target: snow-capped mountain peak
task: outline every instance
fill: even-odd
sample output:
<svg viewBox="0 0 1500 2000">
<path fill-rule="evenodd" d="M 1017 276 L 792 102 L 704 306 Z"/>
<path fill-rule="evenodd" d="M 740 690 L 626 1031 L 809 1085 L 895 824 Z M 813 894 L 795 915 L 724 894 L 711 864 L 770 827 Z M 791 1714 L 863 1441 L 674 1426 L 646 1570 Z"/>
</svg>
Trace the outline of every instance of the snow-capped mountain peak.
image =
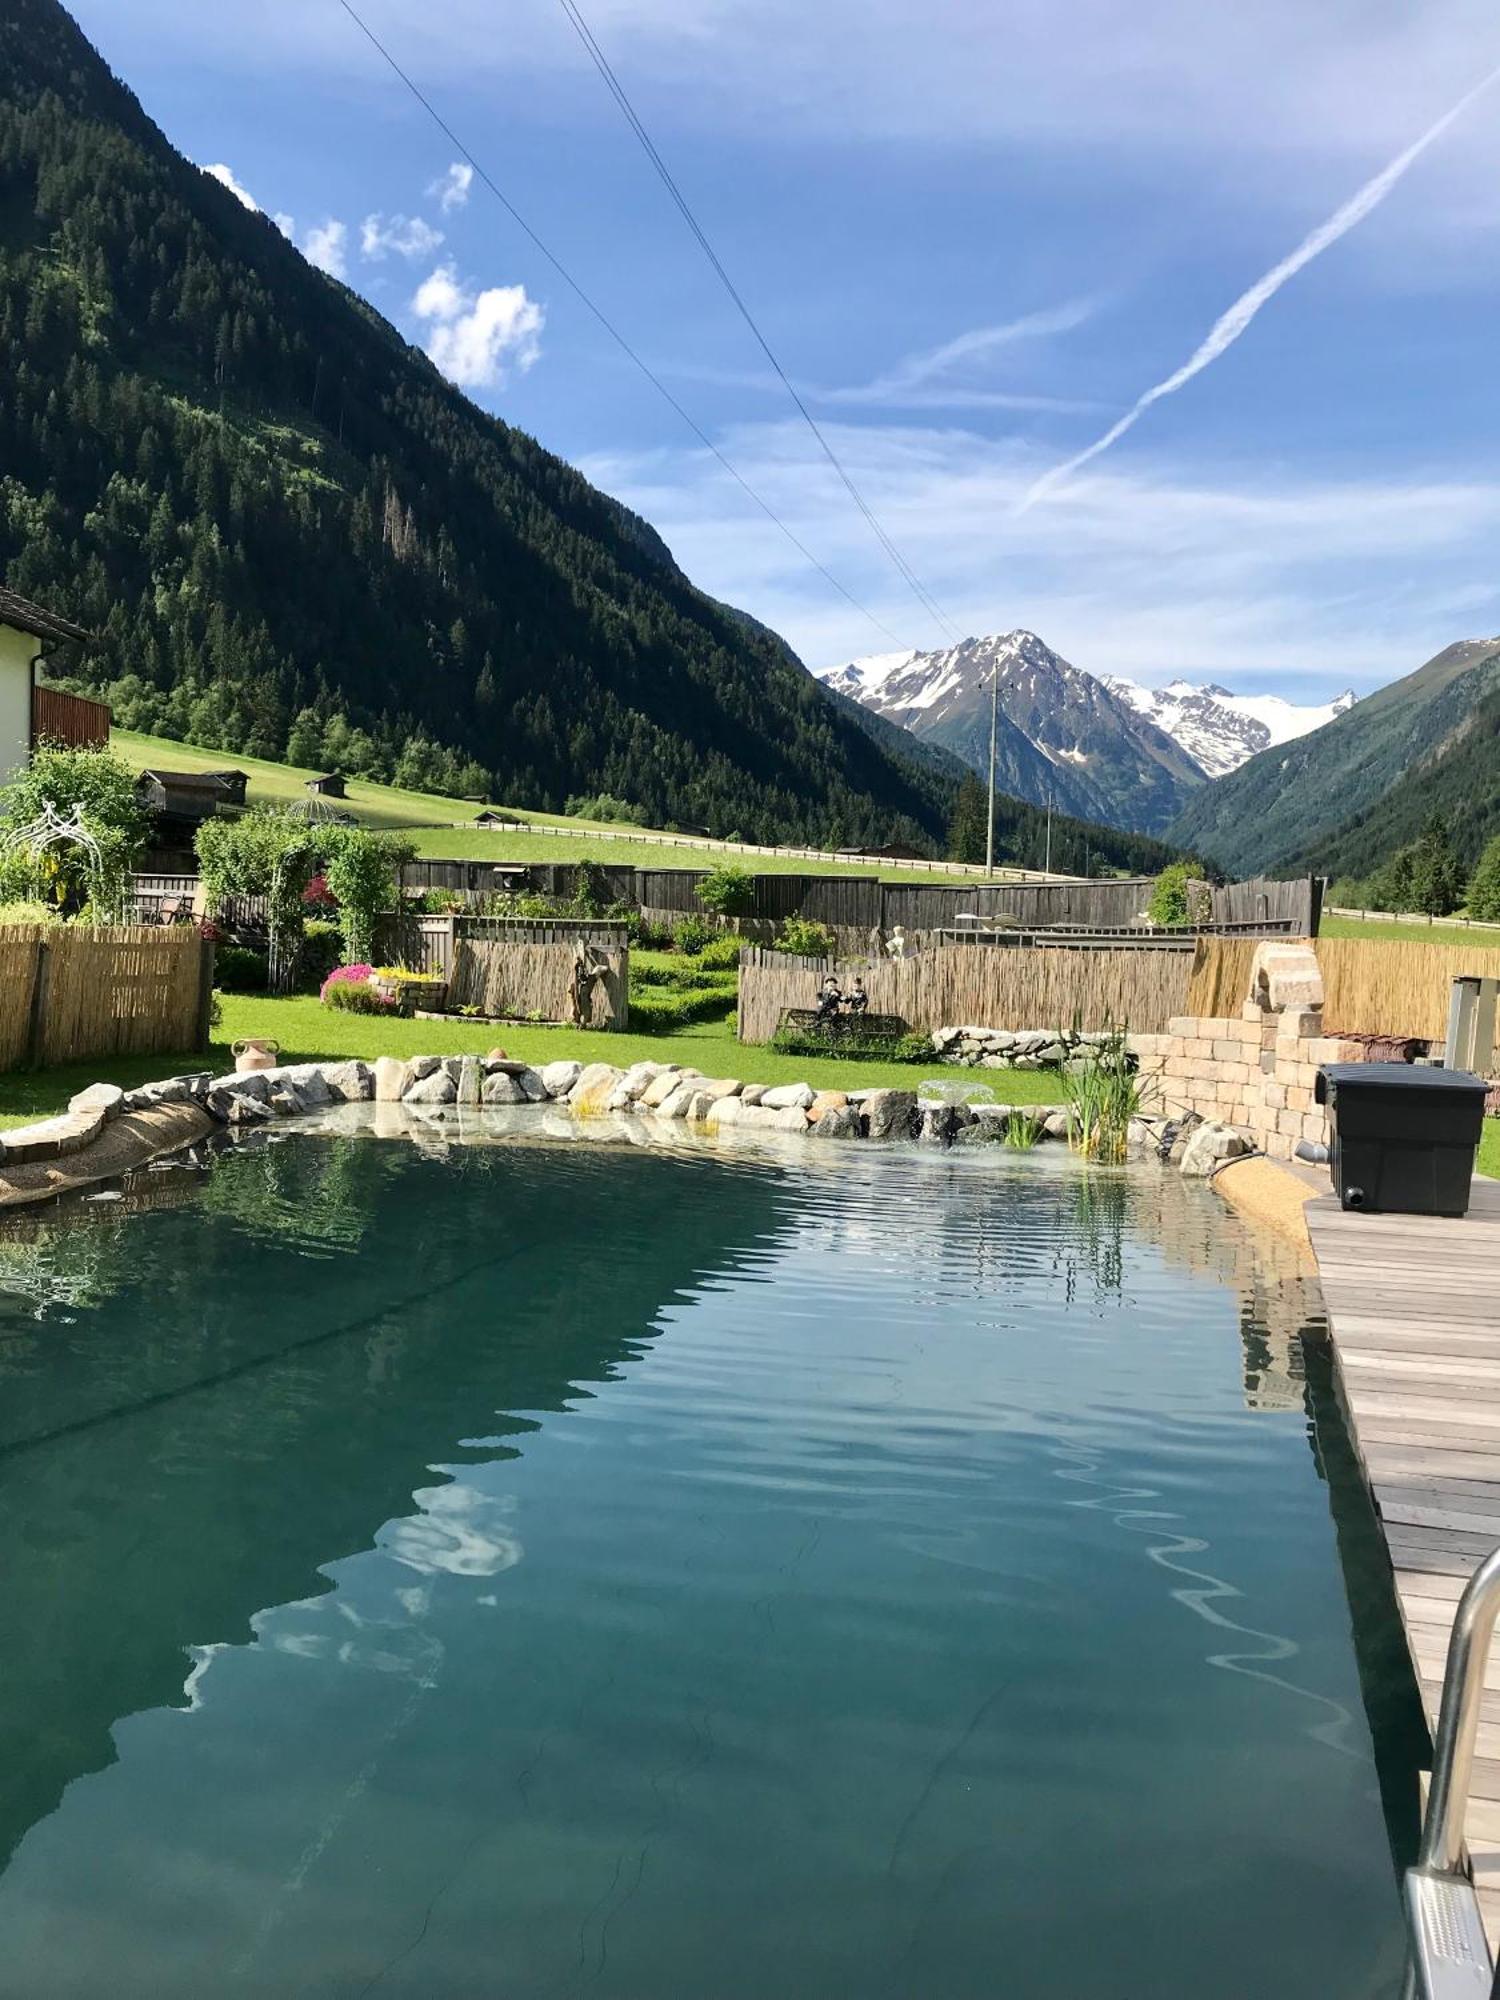
<svg viewBox="0 0 1500 2000">
<path fill-rule="evenodd" d="M 1353 703 L 1351 691 L 1326 704 L 1301 706 L 1275 696 L 1241 696 L 1216 683 L 1200 685 L 1180 678 L 1157 690 L 1120 677 L 1090 675 L 1056 654 L 1034 633 L 1024 629 L 976 639 L 936 652 L 902 651 L 861 658 L 821 673 L 828 685 L 897 724 L 954 751 L 983 774 L 988 769 L 990 688 L 999 685 L 998 774 L 1001 787 L 1038 804 L 1051 800 L 1066 812 L 1153 831 L 1167 824 L 1197 785 L 1233 770 L 1257 752 L 1319 728 Z"/>
<path fill-rule="evenodd" d="M 1260 751 L 1292 740 L 1322 726 L 1352 706 L 1357 697 L 1349 689 L 1327 704 L 1297 705 L 1275 695 L 1240 696 L 1213 682 L 1200 687 L 1179 678 L 1154 691 L 1122 677 L 1104 676 L 1105 684 L 1121 699 L 1179 743 L 1211 778 L 1225 775 Z"/>
</svg>

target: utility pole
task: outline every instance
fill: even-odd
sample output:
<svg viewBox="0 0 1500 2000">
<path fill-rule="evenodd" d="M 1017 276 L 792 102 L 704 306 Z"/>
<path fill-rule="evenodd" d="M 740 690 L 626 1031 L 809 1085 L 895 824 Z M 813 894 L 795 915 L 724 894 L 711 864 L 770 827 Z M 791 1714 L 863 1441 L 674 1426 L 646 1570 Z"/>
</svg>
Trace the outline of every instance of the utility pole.
<svg viewBox="0 0 1500 2000">
<path fill-rule="evenodd" d="M 991 707 L 988 778 L 986 862 L 986 876 L 994 877 L 994 842 L 998 701 L 998 673 L 991 672 Z"/>
<path fill-rule="evenodd" d="M 996 785 L 998 694 L 1019 684 L 1014 681 L 1002 685 L 998 678 L 998 668 L 991 671 L 990 683 L 992 700 L 990 725 L 987 818 L 986 875 L 994 876 L 994 837 Z"/>
</svg>

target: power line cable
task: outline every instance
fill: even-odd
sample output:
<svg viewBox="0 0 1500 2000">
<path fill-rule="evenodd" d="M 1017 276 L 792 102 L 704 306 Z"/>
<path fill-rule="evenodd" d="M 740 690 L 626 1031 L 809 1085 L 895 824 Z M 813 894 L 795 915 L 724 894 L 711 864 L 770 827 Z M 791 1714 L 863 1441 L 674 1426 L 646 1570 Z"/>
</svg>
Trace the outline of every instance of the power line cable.
<svg viewBox="0 0 1500 2000">
<path fill-rule="evenodd" d="M 507 197 L 466 144 L 348 0 L 339 0 L 339 5 L 532 244 L 644 377 L 648 380 L 686 426 L 800 554 L 855 609 L 898 648 L 902 642 L 883 621 L 867 608 L 811 551 L 724 454 Z"/>
<path fill-rule="evenodd" d="M 873 511 L 777 357 L 651 137 L 575 0 L 558 0 L 563 11 L 698 244 L 811 433 L 884 550 L 921 605 L 956 644 L 961 636 Z"/>
</svg>

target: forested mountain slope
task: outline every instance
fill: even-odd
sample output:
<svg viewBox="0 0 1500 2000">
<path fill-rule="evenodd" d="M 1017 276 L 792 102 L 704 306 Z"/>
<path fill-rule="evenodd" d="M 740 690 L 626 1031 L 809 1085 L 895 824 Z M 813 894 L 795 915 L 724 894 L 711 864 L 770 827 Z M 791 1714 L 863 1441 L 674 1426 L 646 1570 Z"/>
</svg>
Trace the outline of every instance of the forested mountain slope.
<svg viewBox="0 0 1500 2000">
<path fill-rule="evenodd" d="M 54 0 L 0 0 L 0 576 L 103 634 L 103 646 L 73 669 L 112 701 L 120 724 L 261 755 L 558 808 L 568 793 L 606 791 L 638 801 L 656 823 L 679 817 L 767 839 L 937 840 L 951 812 L 953 781 L 861 729 L 778 643 L 693 589 L 652 530 L 526 436 L 477 410 L 363 301 L 310 267 L 273 226 L 176 153 Z"/>
<path fill-rule="evenodd" d="M 1338 846 L 1334 837 L 1350 822 L 1363 819 L 1379 833 L 1386 794 L 1458 731 L 1500 683 L 1500 640 L 1458 641 L 1411 674 L 1364 698 L 1317 731 L 1257 755 L 1228 775 L 1201 789 L 1168 830 L 1169 839 L 1210 855 L 1237 874 L 1271 871 L 1292 863 L 1322 867 Z M 1386 847 L 1400 844 L 1393 834 Z"/>
</svg>

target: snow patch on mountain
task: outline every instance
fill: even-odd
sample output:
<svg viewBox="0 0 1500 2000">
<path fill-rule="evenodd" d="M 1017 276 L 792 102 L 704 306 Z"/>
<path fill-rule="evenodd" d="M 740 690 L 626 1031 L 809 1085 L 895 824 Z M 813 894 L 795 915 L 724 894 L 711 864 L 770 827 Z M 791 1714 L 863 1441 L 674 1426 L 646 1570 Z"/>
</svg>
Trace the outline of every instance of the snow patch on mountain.
<svg viewBox="0 0 1500 2000">
<path fill-rule="evenodd" d="M 1102 676 L 1111 691 L 1180 744 L 1211 778 L 1226 775 L 1259 751 L 1284 744 L 1325 725 L 1354 704 L 1354 692 L 1348 689 L 1327 704 L 1297 705 L 1275 695 L 1242 696 L 1214 683 L 1200 686 L 1178 679 L 1155 691 L 1123 677 Z"/>
</svg>

